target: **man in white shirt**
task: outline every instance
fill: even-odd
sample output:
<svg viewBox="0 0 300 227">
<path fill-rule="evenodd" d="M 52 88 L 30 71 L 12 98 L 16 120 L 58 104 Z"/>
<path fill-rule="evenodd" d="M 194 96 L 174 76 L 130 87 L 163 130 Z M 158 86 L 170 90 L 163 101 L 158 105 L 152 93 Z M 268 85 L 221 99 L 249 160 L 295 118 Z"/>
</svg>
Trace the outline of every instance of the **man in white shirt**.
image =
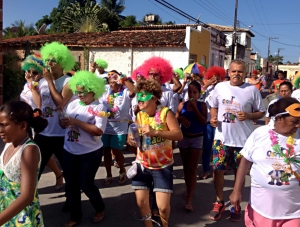
<svg viewBox="0 0 300 227">
<path fill-rule="evenodd" d="M 245 63 L 240 60 L 233 60 L 230 65 L 229 70 L 230 81 L 223 82 L 216 85 L 211 102 L 210 120 L 211 126 L 216 127 L 216 131 L 213 149 L 214 173 L 214 185 L 217 199 L 209 216 L 213 220 L 218 220 L 225 209 L 223 198 L 224 174 L 229 166 L 236 172 L 239 162 L 240 156 L 239 152 L 243 147 L 247 139 L 253 130 L 253 125 L 252 121 L 262 118 L 264 116 L 265 110 L 260 93 L 255 87 L 247 83 L 244 83 L 245 71 Z M 240 208 L 231 213 L 230 219 L 233 221 L 239 221 L 241 218 L 241 210 Z"/>
</svg>

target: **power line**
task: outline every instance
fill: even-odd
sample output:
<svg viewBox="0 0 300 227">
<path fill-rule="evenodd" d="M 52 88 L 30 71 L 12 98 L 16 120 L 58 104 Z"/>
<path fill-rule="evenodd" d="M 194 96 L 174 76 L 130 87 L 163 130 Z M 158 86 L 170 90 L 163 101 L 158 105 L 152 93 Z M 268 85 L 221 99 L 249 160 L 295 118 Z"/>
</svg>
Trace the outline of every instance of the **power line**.
<svg viewBox="0 0 300 227">
<path fill-rule="evenodd" d="M 268 20 L 265 13 L 264 8 L 262 4 L 262 1 L 260 0 L 261 9 L 262 9 L 264 17 L 266 22 L 268 23 Z M 269 25 L 268 26 L 269 30 L 270 28 L 271 33 L 273 33 Z"/>
<path fill-rule="evenodd" d="M 255 9 L 256 9 L 256 12 L 258 12 L 258 9 L 256 5 L 255 1 L 253 1 Z M 263 20 L 261 18 L 260 13 L 257 13 L 259 18 L 262 23 Z M 263 26 L 265 30 L 267 30 L 264 24 Z M 270 29 L 271 33 L 272 33 L 272 32 Z"/>
</svg>

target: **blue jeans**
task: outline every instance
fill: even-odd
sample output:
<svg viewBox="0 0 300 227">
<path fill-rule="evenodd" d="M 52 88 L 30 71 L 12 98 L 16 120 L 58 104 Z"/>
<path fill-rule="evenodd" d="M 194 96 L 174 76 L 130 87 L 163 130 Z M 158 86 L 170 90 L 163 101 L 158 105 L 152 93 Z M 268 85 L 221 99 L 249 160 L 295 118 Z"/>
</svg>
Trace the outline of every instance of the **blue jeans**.
<svg viewBox="0 0 300 227">
<path fill-rule="evenodd" d="M 71 220 L 75 222 L 80 221 L 82 217 L 81 200 L 81 193 L 80 188 L 84 192 L 89 199 L 96 212 L 104 212 L 105 206 L 99 190 L 94 183 L 94 179 L 102 158 L 103 153 L 101 148 L 97 150 L 86 154 L 76 155 L 72 154 L 65 150 L 64 149 L 63 156 L 63 170 L 64 176 L 66 183 L 66 192 L 68 203 L 69 201 Z"/>
<path fill-rule="evenodd" d="M 206 125 L 206 128 L 204 132 L 203 150 L 202 155 L 202 160 L 203 172 L 210 172 L 211 168 L 210 167 L 210 161 L 212 152 L 212 148 L 214 139 L 215 131 L 216 128 L 211 126 L 210 122 L 209 124 L 208 122 Z"/>
</svg>

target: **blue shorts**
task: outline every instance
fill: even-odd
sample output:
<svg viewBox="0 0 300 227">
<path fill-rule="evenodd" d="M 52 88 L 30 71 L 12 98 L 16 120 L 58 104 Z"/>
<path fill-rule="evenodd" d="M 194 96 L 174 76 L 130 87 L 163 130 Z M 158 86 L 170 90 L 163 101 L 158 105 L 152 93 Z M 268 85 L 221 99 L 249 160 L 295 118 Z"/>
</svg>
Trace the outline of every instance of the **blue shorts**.
<svg viewBox="0 0 300 227">
<path fill-rule="evenodd" d="M 127 138 L 127 134 L 119 135 L 115 135 L 103 134 L 102 137 L 103 147 L 106 148 L 112 148 L 120 150 L 122 150 L 124 145 Z"/>
<path fill-rule="evenodd" d="M 163 168 L 164 169 L 154 170 L 145 168 L 142 172 L 141 164 L 137 164 L 137 174 L 132 180 L 132 188 L 136 190 L 149 190 L 153 188 L 153 192 L 159 192 L 172 193 L 173 191 L 173 165 Z"/>
</svg>

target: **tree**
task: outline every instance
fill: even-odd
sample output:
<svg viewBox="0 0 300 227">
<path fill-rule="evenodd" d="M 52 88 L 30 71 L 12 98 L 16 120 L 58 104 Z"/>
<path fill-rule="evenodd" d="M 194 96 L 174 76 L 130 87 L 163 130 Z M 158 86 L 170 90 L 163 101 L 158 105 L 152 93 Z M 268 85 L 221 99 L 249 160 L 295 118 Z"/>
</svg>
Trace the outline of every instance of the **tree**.
<svg viewBox="0 0 300 227">
<path fill-rule="evenodd" d="M 123 0 L 101 0 L 100 5 L 105 8 L 111 13 L 118 15 L 119 15 L 124 11 L 125 7 L 125 1 Z"/>
<path fill-rule="evenodd" d="M 49 19 L 52 21 L 49 33 L 65 32 L 64 31 L 61 26 L 62 21 L 61 20 L 67 7 L 74 3 L 78 2 L 83 7 L 86 1 L 87 0 L 60 0 L 58 6 L 58 7 L 53 8 L 50 14 Z M 89 0 L 91 1 L 96 3 L 96 0 Z"/>
<path fill-rule="evenodd" d="M 129 27 L 131 27 L 139 25 L 136 19 L 136 16 L 132 15 L 128 15 L 130 16 L 127 16 L 124 20 L 120 21 L 120 27 L 124 28 Z"/>
<path fill-rule="evenodd" d="M 26 25 L 25 26 L 25 21 L 20 20 L 15 22 L 9 27 L 6 27 L 3 31 L 3 39 L 13 38 L 18 37 L 30 36 L 35 35 L 37 34 L 37 30 L 34 28 L 32 24 Z"/>
<path fill-rule="evenodd" d="M 97 4 L 93 1 L 87 0 L 85 4 L 81 5 L 79 2 L 73 3 L 71 5 L 67 7 L 62 18 L 62 22 L 61 25 L 62 29 L 63 29 L 69 32 L 91 32 L 100 31 L 103 27 L 102 23 L 105 21 L 100 18 L 104 18 L 106 17 L 108 13 L 106 9 L 102 8 Z"/>
<path fill-rule="evenodd" d="M 278 55 L 274 56 L 270 55 L 269 57 L 269 61 L 274 64 L 283 64 L 283 61 L 284 57 L 282 56 L 276 56 Z"/>
<path fill-rule="evenodd" d="M 44 24 L 48 25 L 52 23 L 52 20 L 48 17 L 50 16 L 46 15 L 44 16 L 43 17 L 43 18 L 39 20 L 35 23 L 36 28 L 38 29 Z"/>
</svg>

